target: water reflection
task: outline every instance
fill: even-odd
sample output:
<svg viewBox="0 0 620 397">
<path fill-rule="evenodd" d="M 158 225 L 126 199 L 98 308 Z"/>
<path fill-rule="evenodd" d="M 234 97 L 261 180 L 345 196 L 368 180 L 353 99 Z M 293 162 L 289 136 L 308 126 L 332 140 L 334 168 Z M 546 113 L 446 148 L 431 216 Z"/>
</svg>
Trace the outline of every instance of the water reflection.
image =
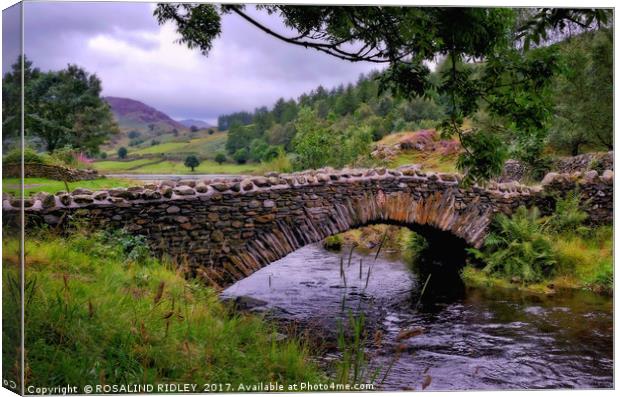
<svg viewBox="0 0 620 397">
<path fill-rule="evenodd" d="M 363 252 L 354 252 L 349 263 L 347 254 L 331 253 L 314 244 L 299 250 L 235 284 L 224 292 L 225 297 L 247 296 L 267 302 L 264 308 L 275 309 L 279 317 L 319 326 L 327 334 L 334 334 L 345 296 L 345 311 L 360 308 L 367 314 L 369 328 L 382 330 L 384 343 L 370 352 L 376 365 L 388 366 L 397 351 L 402 352 L 382 387 L 389 390 L 420 389 L 424 376 L 428 375 L 433 379 L 427 390 L 556 388 L 609 388 L 613 386 L 612 304 L 611 299 L 584 292 L 558 294 L 552 297 L 522 294 L 516 291 L 467 289 L 447 272 L 434 272 L 419 306 L 418 300 L 428 269 L 416 275 L 405 264 L 384 252 L 373 264 L 373 256 Z M 403 340 L 398 338 L 400 332 L 417 327 L 424 329 L 421 334 Z M 348 288 L 343 288 L 340 260 L 344 256 L 342 267 Z M 366 286 L 368 268 L 372 269 Z"/>
</svg>

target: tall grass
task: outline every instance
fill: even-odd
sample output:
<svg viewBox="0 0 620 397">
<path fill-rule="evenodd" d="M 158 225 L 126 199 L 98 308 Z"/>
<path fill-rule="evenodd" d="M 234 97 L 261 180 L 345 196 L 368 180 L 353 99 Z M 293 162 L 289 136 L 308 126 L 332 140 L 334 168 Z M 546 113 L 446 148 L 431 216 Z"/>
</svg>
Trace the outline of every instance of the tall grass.
<svg viewBox="0 0 620 397">
<path fill-rule="evenodd" d="M 233 384 L 277 381 L 284 384 L 304 381 L 315 382 L 323 379 L 323 375 L 309 359 L 309 353 L 305 344 L 293 338 L 277 341 L 275 327 L 254 316 L 236 313 L 220 303 L 215 292 L 196 281 L 188 281 L 170 264 L 149 257 L 143 241 L 121 234 L 112 235 L 77 233 L 65 238 L 56 237 L 45 231 L 26 240 L 26 281 L 33 286 L 26 298 L 26 383 L 49 386 L 62 385 L 149 383 L 171 381 L 229 383 Z M 3 276 L 5 285 L 17 275 L 16 239 L 3 240 L 5 265 Z M 14 356 L 3 355 L 4 368 L 13 368 Z M 11 313 L 11 302 L 5 298 L 3 304 L 6 314 Z M 18 321 L 7 317 L 5 321 Z"/>
</svg>

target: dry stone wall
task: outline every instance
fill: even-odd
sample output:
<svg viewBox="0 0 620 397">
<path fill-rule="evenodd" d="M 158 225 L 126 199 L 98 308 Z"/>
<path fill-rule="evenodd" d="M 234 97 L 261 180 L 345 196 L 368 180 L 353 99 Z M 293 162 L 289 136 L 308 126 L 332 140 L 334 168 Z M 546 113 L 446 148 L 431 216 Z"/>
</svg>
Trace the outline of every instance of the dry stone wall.
<svg viewBox="0 0 620 397">
<path fill-rule="evenodd" d="M 485 237 L 493 214 L 499 212 L 510 214 L 520 205 L 537 206 L 546 214 L 554 209 L 555 197 L 578 187 L 583 195 L 583 205 L 593 223 L 611 222 L 613 215 L 613 171 L 607 171 L 599 177 L 598 173 L 548 174 L 542 186 L 530 187 L 514 183 L 491 183 L 487 188 L 477 187 L 463 188 L 459 185 L 460 175 L 425 173 L 414 167 L 392 170 L 380 169 L 335 171 L 324 170 L 295 174 L 270 174 L 264 177 L 231 180 L 165 182 L 137 187 L 113 189 L 95 192 L 83 189 L 53 195 L 43 193 L 24 201 L 27 223 L 45 223 L 55 226 L 67 225 L 72 220 L 86 219 L 93 228 L 125 228 L 131 232 L 146 236 L 153 250 L 159 254 L 171 256 L 184 266 L 189 274 L 224 287 L 301 247 L 337 233 L 369 224 L 384 223 L 406 226 L 423 233 L 431 229 L 453 234 L 473 246 L 480 247 Z M 21 202 L 6 196 L 3 202 L 4 222 L 17 221 Z"/>
<path fill-rule="evenodd" d="M 73 182 L 83 180 L 91 180 L 99 178 L 100 176 L 96 170 L 81 170 L 52 165 L 36 163 L 24 163 L 24 177 L 32 177 L 47 178 L 55 180 L 64 180 L 69 182 Z M 21 164 L 3 164 L 3 173 L 4 177 L 15 178 L 20 178 L 21 172 Z"/>
</svg>

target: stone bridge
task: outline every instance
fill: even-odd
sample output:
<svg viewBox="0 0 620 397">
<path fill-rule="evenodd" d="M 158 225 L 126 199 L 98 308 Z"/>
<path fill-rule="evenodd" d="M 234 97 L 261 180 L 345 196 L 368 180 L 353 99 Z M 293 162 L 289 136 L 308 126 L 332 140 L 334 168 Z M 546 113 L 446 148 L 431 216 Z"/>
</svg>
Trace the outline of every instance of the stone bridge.
<svg viewBox="0 0 620 397">
<path fill-rule="evenodd" d="M 224 181 L 219 180 L 171 182 L 93 192 L 85 189 L 77 189 L 71 193 L 61 192 L 54 195 L 42 193 L 24 201 L 27 225 L 42 223 L 63 227 L 81 219 L 94 228 L 125 228 L 130 232 L 146 236 L 152 249 L 158 254 L 170 256 L 191 275 L 223 287 L 243 278 L 264 266 L 306 245 L 320 241 L 331 235 L 369 224 L 392 224 L 408 227 L 423 234 L 444 233 L 454 236 L 467 245 L 478 247 L 482 244 L 494 213 L 511 213 L 519 206 L 538 206 L 544 214 L 553 210 L 556 199 L 577 188 L 581 193 L 583 207 L 592 223 L 611 223 L 613 219 L 613 171 L 564 174 L 548 174 L 540 186 L 526 186 L 515 183 L 491 184 L 486 187 L 461 188 L 459 175 L 428 173 L 411 167 L 395 170 L 378 169 L 333 171 L 326 170 Z M 3 208 L 5 222 L 19 219 L 20 200 L 4 197 Z"/>
</svg>

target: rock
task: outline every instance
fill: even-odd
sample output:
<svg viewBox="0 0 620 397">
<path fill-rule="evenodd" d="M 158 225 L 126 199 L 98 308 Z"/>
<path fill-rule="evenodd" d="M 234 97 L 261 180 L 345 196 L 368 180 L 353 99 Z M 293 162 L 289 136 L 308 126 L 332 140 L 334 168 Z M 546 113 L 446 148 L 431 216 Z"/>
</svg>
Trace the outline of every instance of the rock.
<svg viewBox="0 0 620 397">
<path fill-rule="evenodd" d="M 216 183 L 212 183 L 210 186 L 216 190 L 222 192 L 229 190 L 230 186 L 226 183 L 220 182 Z"/>
<path fill-rule="evenodd" d="M 167 198 L 171 198 L 173 193 L 173 189 L 170 187 L 166 186 L 160 189 L 162 196 L 163 196 Z"/>
<path fill-rule="evenodd" d="M 280 174 L 276 172 L 272 172 L 274 171 L 270 172 L 269 172 L 265 174 L 265 177 L 278 177 Z"/>
<path fill-rule="evenodd" d="M 209 188 L 207 185 L 201 182 L 197 184 L 196 183 L 195 190 L 199 193 L 207 193 Z"/>
<path fill-rule="evenodd" d="M 83 188 L 78 188 L 73 190 L 72 195 L 76 196 L 79 195 L 92 195 L 93 192 L 91 190 Z"/>
<path fill-rule="evenodd" d="M 245 191 L 249 191 L 254 189 L 254 184 L 251 180 L 247 179 L 244 179 L 240 184 L 240 185 L 244 192 Z"/>
<path fill-rule="evenodd" d="M 182 210 L 177 206 L 171 206 L 167 208 L 166 211 L 169 214 L 173 214 L 178 213 Z"/>
<path fill-rule="evenodd" d="M 153 183 L 148 183 L 143 185 L 144 189 L 151 190 L 157 190 L 159 186 Z"/>
<path fill-rule="evenodd" d="M 329 181 L 330 177 L 323 173 L 319 173 L 316 175 L 317 181 L 321 183 L 325 183 Z"/>
<path fill-rule="evenodd" d="M 235 182 L 230 186 L 230 190 L 232 190 L 234 192 L 240 192 L 241 190 L 241 186 L 239 182 Z"/>
<path fill-rule="evenodd" d="M 173 189 L 174 193 L 178 195 L 183 196 L 195 195 L 196 193 L 194 189 L 188 186 L 177 186 L 177 187 Z"/>
<path fill-rule="evenodd" d="M 108 192 L 106 191 L 98 191 L 93 194 L 93 198 L 97 200 L 105 200 L 108 196 Z"/>
<path fill-rule="evenodd" d="M 176 187 L 176 182 L 172 180 L 165 180 L 160 183 L 160 189 L 164 187 L 168 187 L 172 188 Z"/>
<path fill-rule="evenodd" d="M 279 183 L 279 178 L 278 178 L 274 176 L 270 176 L 269 178 L 268 176 L 268 181 L 271 186 L 278 185 Z"/>
<path fill-rule="evenodd" d="M 210 212 L 209 214 L 208 212 L 207 219 L 211 222 L 215 222 L 219 221 L 219 216 L 218 214 L 214 212 Z"/>
<path fill-rule="evenodd" d="M 598 172 L 595 170 L 591 170 L 584 173 L 584 180 L 591 182 L 597 179 L 598 177 Z"/>
<path fill-rule="evenodd" d="M 554 172 L 550 172 L 548 173 L 547 173 L 541 182 L 541 185 L 544 186 L 552 183 L 559 175 L 559 174 Z"/>
<path fill-rule="evenodd" d="M 73 197 L 73 201 L 78 204 L 89 204 L 93 202 L 95 200 L 89 195 L 74 195 Z"/>
<path fill-rule="evenodd" d="M 173 219 L 177 222 L 180 223 L 185 223 L 189 222 L 189 218 L 185 216 L 177 216 Z"/>
<path fill-rule="evenodd" d="M 266 187 L 270 186 L 268 179 L 264 177 L 255 177 L 257 178 L 253 178 L 252 181 L 256 186 L 261 187 Z"/>
<path fill-rule="evenodd" d="M 144 190 L 146 191 L 142 192 L 142 198 L 146 200 L 153 200 L 160 199 L 162 195 L 159 191 L 148 190 Z"/>
<path fill-rule="evenodd" d="M 602 181 L 608 184 L 612 184 L 614 179 L 614 171 L 610 170 L 605 170 L 602 175 L 601 178 Z"/>
<path fill-rule="evenodd" d="M 275 202 L 272 200 L 266 200 L 263 202 L 263 206 L 266 208 L 272 208 L 276 206 Z"/>
<path fill-rule="evenodd" d="M 196 181 L 194 180 L 180 180 L 177 186 L 188 186 L 192 188 L 194 188 L 196 185 Z"/>
</svg>

